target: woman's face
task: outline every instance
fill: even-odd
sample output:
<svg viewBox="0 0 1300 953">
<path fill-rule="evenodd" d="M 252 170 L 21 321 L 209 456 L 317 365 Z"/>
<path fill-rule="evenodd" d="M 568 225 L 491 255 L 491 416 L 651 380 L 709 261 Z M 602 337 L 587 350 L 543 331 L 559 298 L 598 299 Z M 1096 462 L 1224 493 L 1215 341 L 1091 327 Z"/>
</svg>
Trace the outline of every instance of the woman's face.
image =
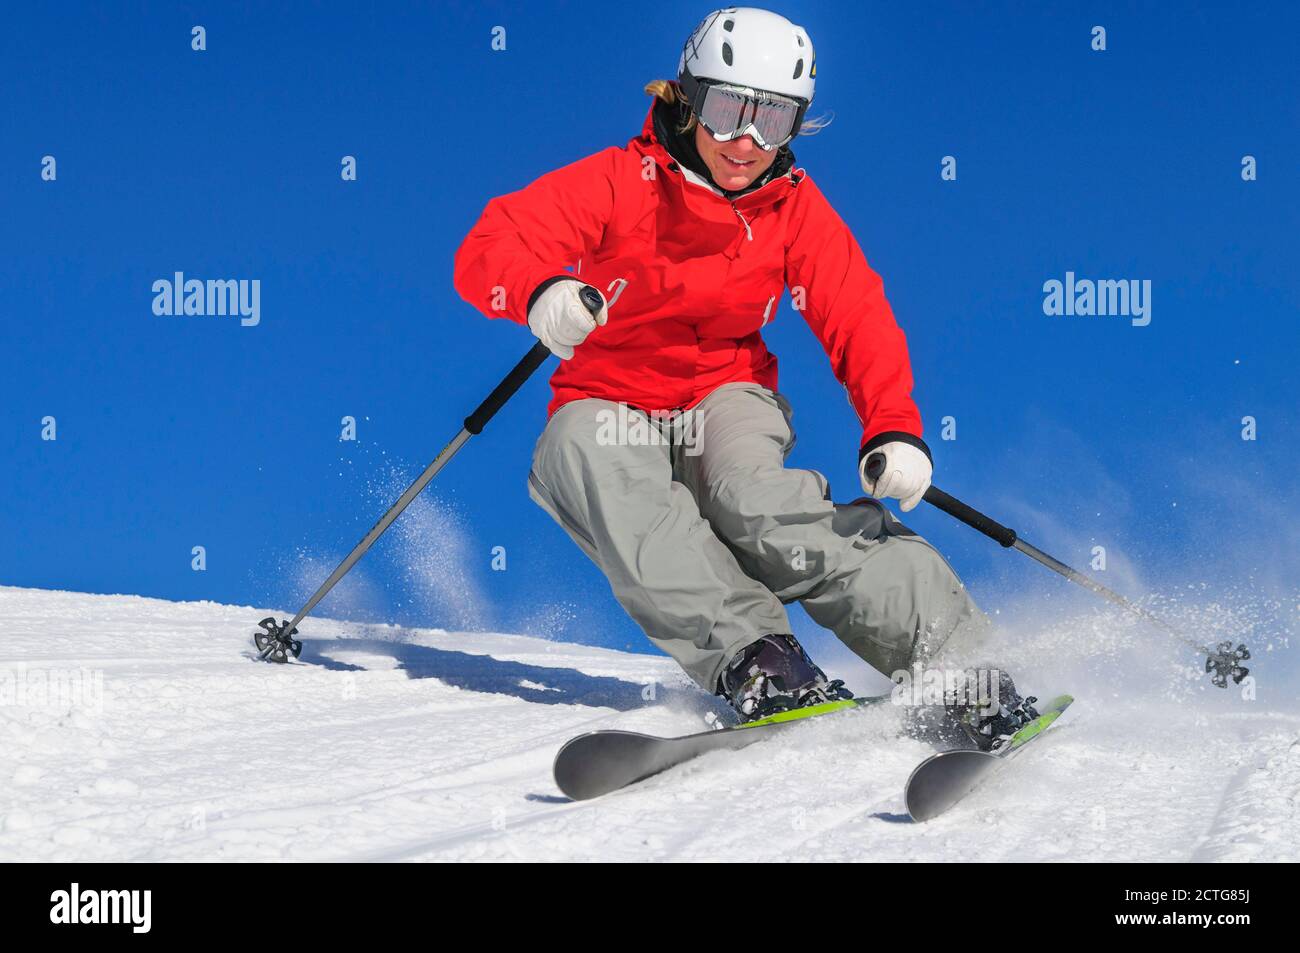
<svg viewBox="0 0 1300 953">
<path fill-rule="evenodd" d="M 746 135 L 727 142 L 719 142 L 697 122 L 695 129 L 695 145 L 717 185 L 728 191 L 736 191 L 748 187 L 771 166 L 779 150 L 765 151 L 755 144 L 751 136 Z"/>
</svg>

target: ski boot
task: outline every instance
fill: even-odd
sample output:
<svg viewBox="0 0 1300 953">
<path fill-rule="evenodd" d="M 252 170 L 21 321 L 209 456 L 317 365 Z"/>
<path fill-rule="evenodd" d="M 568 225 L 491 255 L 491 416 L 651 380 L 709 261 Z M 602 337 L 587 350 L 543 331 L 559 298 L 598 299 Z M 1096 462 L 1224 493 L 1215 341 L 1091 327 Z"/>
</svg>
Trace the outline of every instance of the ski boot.
<svg viewBox="0 0 1300 953">
<path fill-rule="evenodd" d="M 1040 715 L 1033 705 L 1038 698 L 1020 696 L 1010 676 L 1000 671 L 996 700 L 997 708 L 995 712 L 989 713 L 990 705 L 971 704 L 969 700 L 953 701 L 945 703 L 944 716 L 949 725 L 956 728 L 965 740 L 981 751 L 995 751 L 1003 745 L 1023 726 Z"/>
<path fill-rule="evenodd" d="M 794 637 L 790 634 L 766 635 L 746 647 L 731 660 L 721 676 L 719 693 L 740 714 L 742 723 L 762 718 L 779 712 L 853 697 L 840 680 L 829 681 L 823 671 L 813 663 Z"/>
</svg>

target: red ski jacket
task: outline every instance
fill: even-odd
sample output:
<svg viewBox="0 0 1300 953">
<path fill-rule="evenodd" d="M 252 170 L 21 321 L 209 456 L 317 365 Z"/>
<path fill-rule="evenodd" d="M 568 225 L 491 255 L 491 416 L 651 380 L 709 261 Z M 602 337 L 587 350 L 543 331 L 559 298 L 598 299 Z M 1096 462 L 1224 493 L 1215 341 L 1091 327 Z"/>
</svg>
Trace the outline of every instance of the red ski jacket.
<svg viewBox="0 0 1300 953">
<path fill-rule="evenodd" d="M 654 134 L 653 107 L 641 134 L 622 148 L 611 147 L 547 174 L 520 190 L 491 200 L 455 255 L 454 282 L 459 294 L 485 314 L 527 324 L 527 305 L 538 286 L 557 277 L 579 277 L 601 291 L 609 304 L 607 325 L 597 328 L 553 374 L 550 414 L 569 401 L 594 396 L 650 411 L 685 410 L 728 382 L 753 382 L 776 390 L 778 361 L 765 347 L 759 330 L 774 318 L 784 289 L 822 343 L 864 426 L 863 445 L 877 445 L 899 433 L 922 446 L 920 414 L 911 396 L 912 378 L 905 339 L 884 296 L 882 279 L 871 269 L 851 232 L 807 174 L 797 168 L 732 201 L 690 180 Z"/>
</svg>

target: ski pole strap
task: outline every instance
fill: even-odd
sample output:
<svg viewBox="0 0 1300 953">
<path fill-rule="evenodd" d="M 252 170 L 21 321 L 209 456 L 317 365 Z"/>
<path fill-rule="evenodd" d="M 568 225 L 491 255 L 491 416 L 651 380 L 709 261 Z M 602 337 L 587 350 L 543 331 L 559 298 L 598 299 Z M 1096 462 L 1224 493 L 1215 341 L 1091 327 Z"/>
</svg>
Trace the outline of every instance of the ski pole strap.
<svg viewBox="0 0 1300 953">
<path fill-rule="evenodd" d="M 932 485 L 924 495 L 925 501 L 996 541 L 1004 547 L 1012 547 L 1017 541 L 1016 531 L 1002 525 L 989 517 Z"/>
<path fill-rule="evenodd" d="M 472 413 L 464 420 L 464 427 L 469 433 L 477 435 L 489 421 L 548 357 L 552 354 L 543 343 L 538 341 Z"/>
</svg>

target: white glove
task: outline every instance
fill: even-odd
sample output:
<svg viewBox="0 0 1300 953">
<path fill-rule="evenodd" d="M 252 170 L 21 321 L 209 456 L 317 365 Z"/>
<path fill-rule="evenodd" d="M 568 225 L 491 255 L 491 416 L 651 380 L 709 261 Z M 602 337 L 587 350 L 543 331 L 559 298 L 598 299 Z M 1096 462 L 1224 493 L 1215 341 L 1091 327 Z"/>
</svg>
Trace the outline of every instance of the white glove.
<svg viewBox="0 0 1300 953">
<path fill-rule="evenodd" d="M 607 323 L 607 307 L 602 296 L 602 307 L 594 317 L 583 303 L 578 293 L 586 286 L 577 279 L 559 281 L 546 288 L 534 303 L 528 313 L 528 324 L 535 336 L 554 354 L 563 360 L 572 359 L 575 345 L 581 344 L 595 327 Z"/>
<path fill-rule="evenodd" d="M 912 510 L 920 501 L 930 485 L 933 471 L 931 462 L 924 451 L 909 443 L 893 441 L 871 450 L 860 462 L 860 477 L 864 491 L 879 499 L 896 498 L 901 500 L 900 508 L 904 513 Z M 877 479 L 871 479 L 867 473 L 867 463 L 878 454 L 885 456 L 885 465 Z"/>
</svg>

